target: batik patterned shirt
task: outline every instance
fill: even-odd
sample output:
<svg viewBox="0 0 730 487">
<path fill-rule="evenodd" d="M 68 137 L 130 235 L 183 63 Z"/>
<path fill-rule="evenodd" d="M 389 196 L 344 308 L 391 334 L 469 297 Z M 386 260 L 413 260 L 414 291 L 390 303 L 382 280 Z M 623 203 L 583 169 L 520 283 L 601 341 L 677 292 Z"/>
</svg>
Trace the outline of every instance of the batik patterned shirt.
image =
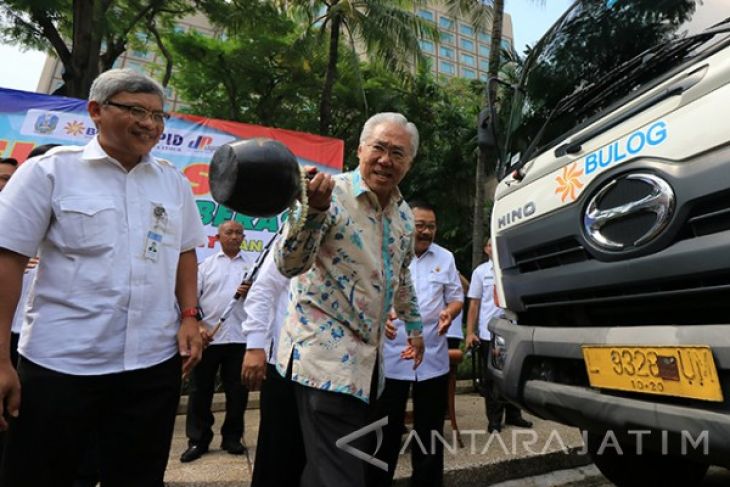
<svg viewBox="0 0 730 487">
<path fill-rule="evenodd" d="M 374 368 L 379 367 L 377 394 L 382 392 L 384 381 L 382 358 L 382 339 L 388 311 L 393 307 L 410 333 L 423 330 L 417 300 L 409 270 L 414 244 L 414 226 L 412 213 L 397 189 L 385 209 L 381 207 L 375 194 L 365 184 L 358 170 L 334 177 L 335 185 L 329 209 L 323 212 L 311 211 L 303 228 L 293 235 L 288 225 L 283 237 L 277 244 L 275 258 L 277 266 L 284 276 L 294 277 L 291 289 L 292 295 L 278 350 L 277 369 L 284 376 L 291 362 L 292 378 L 295 382 L 314 388 L 352 395 L 366 402 L 370 402 L 371 384 Z"/>
</svg>

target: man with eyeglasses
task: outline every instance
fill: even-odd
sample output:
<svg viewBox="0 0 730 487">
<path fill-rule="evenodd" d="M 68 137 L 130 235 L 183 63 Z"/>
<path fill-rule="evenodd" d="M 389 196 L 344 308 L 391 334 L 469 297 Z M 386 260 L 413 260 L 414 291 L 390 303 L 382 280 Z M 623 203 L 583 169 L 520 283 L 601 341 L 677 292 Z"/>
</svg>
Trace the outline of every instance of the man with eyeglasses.
<svg viewBox="0 0 730 487">
<path fill-rule="evenodd" d="M 244 416 L 248 399 L 248 391 L 241 382 L 240 373 L 246 349 L 246 339 L 241 326 L 246 316 L 243 302 L 252 284 L 241 282 L 251 266 L 250 259 L 240 250 L 245 236 L 243 226 L 237 221 L 226 221 L 219 226 L 217 237 L 222 249 L 205 259 L 198 267 L 198 282 L 199 304 L 204 322 L 212 326 L 218 323 L 221 315 L 236 291 L 241 295 L 228 318 L 214 337 L 210 335 L 211 330 L 203 328 L 204 342 L 212 340 L 203 353 L 201 361 L 191 373 L 186 422 L 186 434 L 188 438 L 188 448 L 180 457 L 181 463 L 191 462 L 206 453 L 213 438 L 214 417 L 211 411 L 211 405 L 215 389 L 216 376 L 219 371 L 225 397 L 225 418 L 221 428 L 221 448 L 230 454 L 240 455 L 245 453 L 245 448 L 241 441 L 244 433 Z"/>
<path fill-rule="evenodd" d="M 156 81 L 132 71 L 114 69 L 101 74 L 92 84 L 87 107 L 99 133 L 85 146 L 63 146 L 22 164 L 0 199 L 0 227 L 15 229 L 0 234 L 0 377 L 0 429 L 11 428 L 0 477 L 2 487 L 33 486 L 71 486 L 84 451 L 92 437 L 98 446 L 101 485 L 163 487 L 182 378 L 199 360 L 203 346 L 197 316 L 197 260 L 194 248 L 207 242 L 189 183 L 173 165 L 150 154 L 164 130 L 163 89 Z M 41 258 L 28 302 L 19 345 L 20 358 L 17 375 L 9 361 L 9 326 L 16 307 L 25 264 L 37 251 Z"/>
<path fill-rule="evenodd" d="M 449 366 L 447 333 L 463 306 L 463 292 L 453 253 L 434 243 L 437 229 L 436 213 L 432 206 L 422 201 L 412 201 L 410 205 L 415 219 L 415 256 L 409 267 L 414 283 L 423 325 L 425 351 L 422 365 L 415 371 L 402 352 L 407 346 L 406 330 L 401 319 L 387 323 L 386 332 L 387 338 L 383 348 L 386 382 L 382 397 L 377 401 L 373 419 L 388 417 L 388 424 L 383 427 L 383 444 L 376 456 L 388 465 L 387 472 L 371 466 L 368 470 L 368 485 L 372 487 L 386 487 L 392 484 L 399 455 L 407 401 L 410 393 L 413 401 L 414 433 L 419 440 L 411 443 L 411 486 L 443 486 L 443 443 L 435 438 L 433 432 L 443 435 L 444 417 L 447 409 Z"/>
<path fill-rule="evenodd" d="M 338 440 L 366 425 L 369 418 L 368 404 L 380 396 L 384 383 L 381 348 L 386 320 L 392 307 L 405 323 L 409 346 L 407 353 L 414 368 L 421 364 L 424 348 L 418 303 L 408 267 L 413 256 L 414 228 L 413 215 L 397 187 L 410 168 L 418 148 L 418 132 L 414 124 L 398 113 L 382 113 L 372 116 L 363 127 L 358 148 L 359 168 L 335 177 L 319 172 L 308 185 L 308 216 L 302 228 L 295 231 L 289 222 L 275 248 L 275 261 L 282 274 L 292 278 L 290 303 L 277 350 L 277 370 L 293 381 L 303 436 L 307 462 L 302 477 L 301 487 L 361 487 L 365 485 L 365 463 L 337 444 Z"/>
</svg>

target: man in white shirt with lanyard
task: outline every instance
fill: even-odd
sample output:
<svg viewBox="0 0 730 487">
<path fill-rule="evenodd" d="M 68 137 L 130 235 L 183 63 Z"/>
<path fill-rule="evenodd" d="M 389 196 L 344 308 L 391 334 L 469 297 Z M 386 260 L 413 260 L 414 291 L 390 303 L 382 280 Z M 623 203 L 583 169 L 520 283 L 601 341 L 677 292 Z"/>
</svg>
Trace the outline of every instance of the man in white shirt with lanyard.
<svg viewBox="0 0 730 487">
<path fill-rule="evenodd" d="M 290 279 L 280 273 L 274 262 L 274 256 L 271 252 L 265 259 L 245 302 L 246 318 L 242 326 L 248 342 L 242 373 L 243 383 L 252 390 L 261 389 L 260 400 L 260 424 L 251 487 L 288 486 L 299 486 L 306 460 L 302 435 L 296 403 L 295 390 L 293 382 L 281 376 L 276 369 L 276 360 L 278 339 L 285 320 L 289 301 Z"/>
<path fill-rule="evenodd" d="M 467 333 L 466 344 L 467 348 L 478 347 L 483 377 L 481 378 L 487 418 L 488 422 L 488 432 L 500 432 L 504 424 L 528 428 L 532 427 L 532 423 L 524 419 L 521 415 L 520 409 L 512 404 L 502 400 L 488 374 L 488 356 L 491 334 L 487 327 L 490 320 L 495 316 L 501 315 L 503 311 L 496 304 L 494 300 L 494 278 L 491 239 L 487 239 L 483 250 L 490 259 L 477 267 L 473 272 L 468 293 L 469 305 L 467 316 Z M 478 336 L 475 331 L 478 320 Z"/>
<path fill-rule="evenodd" d="M 92 83 L 87 109 L 99 133 L 85 146 L 63 146 L 22 164 L 0 197 L 0 228 L 13 228 L 12 232 L 0 232 L 0 404 L 7 416 L 0 418 L 0 429 L 11 425 L 0 477 L 2 487 L 35 486 L 70 486 L 76 475 L 80 459 L 92 435 L 97 438 L 100 455 L 100 480 L 105 487 L 163 487 L 182 378 L 199 360 L 203 345 L 196 317 L 196 247 L 207 242 L 189 182 L 174 166 L 149 154 L 162 135 L 168 115 L 163 111 L 164 91 L 156 81 L 133 71 L 113 69 L 102 74 Z M 20 357 L 17 374 L 9 359 L 10 328 L 28 258 L 37 254 L 41 257 L 27 307 L 19 347 Z"/>
<path fill-rule="evenodd" d="M 188 447 L 179 460 L 184 463 L 195 460 L 208 451 L 213 435 L 214 416 L 211 410 L 216 376 L 219 370 L 226 401 L 225 419 L 221 427 L 221 448 L 231 454 L 238 455 L 245 453 L 245 448 L 241 441 L 244 431 L 244 416 L 248 399 L 248 391 L 241 382 L 240 373 L 246 348 L 246 339 L 240 326 L 245 317 L 243 303 L 251 283 L 242 283 L 244 276 L 251 268 L 250 260 L 241 251 L 244 235 L 243 225 L 235 221 L 226 221 L 219 226 L 217 237 L 222 249 L 205 259 L 198 267 L 198 282 L 199 304 L 204 322 L 214 327 L 236 291 L 242 296 L 234 306 L 233 310 L 203 353 L 201 361 L 191 373 L 186 422 L 186 433 L 188 440 Z M 202 330 L 209 335 L 211 330 Z"/>
<path fill-rule="evenodd" d="M 455 317 L 459 315 L 463 305 L 463 290 L 452 253 L 433 242 L 436 234 L 436 216 L 433 207 L 424 202 L 411 202 L 410 206 L 413 212 L 415 225 L 415 257 L 410 264 L 410 272 L 413 279 L 423 324 L 425 351 L 422 364 L 418 369 L 414 369 L 412 361 L 403 358 L 402 354 L 407 345 L 405 325 L 399 320 L 394 321 L 395 337 L 385 341 L 383 352 L 386 382 L 383 394 L 375 406 L 375 418 L 388 417 L 388 423 L 383 429 L 383 444 L 376 456 L 388 465 L 388 471 L 384 472 L 376 467 L 369 467 L 367 484 L 372 487 L 390 486 L 392 482 L 400 449 L 407 399 L 412 388 L 414 419 L 414 431 L 424 448 L 415 439 L 411 444 L 412 471 L 411 484 L 420 487 L 443 485 L 443 443 L 437 440 L 432 444 L 432 430 L 442 434 L 445 413 L 447 408 L 449 363 L 447 333 Z"/>
</svg>

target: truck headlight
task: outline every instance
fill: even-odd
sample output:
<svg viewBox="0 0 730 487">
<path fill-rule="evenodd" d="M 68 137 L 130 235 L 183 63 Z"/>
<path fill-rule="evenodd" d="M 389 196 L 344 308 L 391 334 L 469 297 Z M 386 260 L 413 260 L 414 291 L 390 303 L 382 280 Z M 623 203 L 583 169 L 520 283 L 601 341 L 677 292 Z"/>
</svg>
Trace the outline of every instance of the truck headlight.
<svg viewBox="0 0 730 487">
<path fill-rule="evenodd" d="M 498 370 L 503 370 L 507 357 L 507 343 L 504 337 L 495 334 L 491 342 L 491 362 L 493 367 Z"/>
</svg>

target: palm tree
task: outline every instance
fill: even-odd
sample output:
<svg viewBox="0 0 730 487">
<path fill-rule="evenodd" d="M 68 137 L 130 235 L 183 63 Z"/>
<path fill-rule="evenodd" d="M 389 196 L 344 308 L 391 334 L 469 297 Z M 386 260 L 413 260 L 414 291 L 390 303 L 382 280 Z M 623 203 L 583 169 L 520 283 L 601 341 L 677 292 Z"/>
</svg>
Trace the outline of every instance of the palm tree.
<svg viewBox="0 0 730 487">
<path fill-rule="evenodd" d="M 297 7 L 306 11 L 310 19 L 310 26 L 319 28 L 322 35 L 328 34 L 328 64 L 320 98 L 319 115 L 320 134 L 329 134 L 332 126 L 332 103 L 333 89 L 337 76 L 337 65 L 340 54 L 340 41 L 344 37 L 352 55 L 358 56 L 357 49 L 362 47 L 365 53 L 372 58 L 380 60 L 391 69 L 407 71 L 411 69 L 414 57 L 417 63 L 424 59 L 419 42 L 420 37 L 437 38 L 437 31 L 434 26 L 423 20 L 414 13 L 414 7 L 426 3 L 426 0 L 288 0 L 279 4 L 285 8 Z"/>
</svg>

